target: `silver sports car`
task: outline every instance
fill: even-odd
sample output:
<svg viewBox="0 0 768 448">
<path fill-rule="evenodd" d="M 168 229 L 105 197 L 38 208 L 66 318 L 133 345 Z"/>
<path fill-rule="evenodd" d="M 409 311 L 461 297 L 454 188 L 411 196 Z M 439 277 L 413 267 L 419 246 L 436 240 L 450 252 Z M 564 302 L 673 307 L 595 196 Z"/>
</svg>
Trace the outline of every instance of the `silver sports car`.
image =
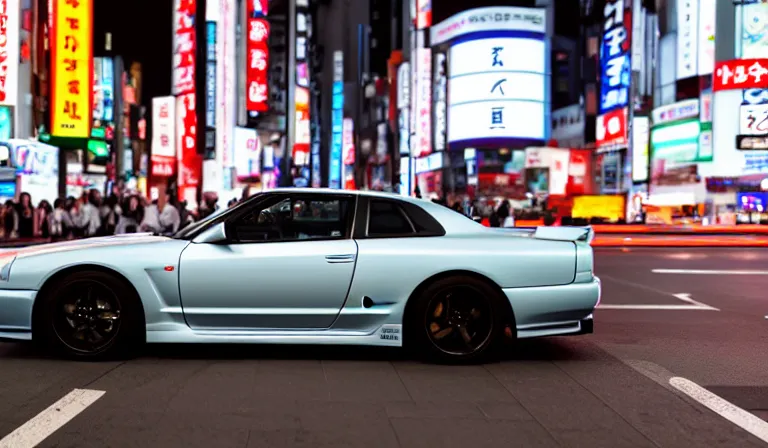
<svg viewBox="0 0 768 448">
<path fill-rule="evenodd" d="M 592 333 L 592 312 L 600 301 L 601 287 L 593 272 L 592 229 L 584 228 L 489 229 L 440 204 L 388 194 L 315 189 L 284 189 L 261 193 L 219 214 L 185 228 L 172 237 L 134 234 L 62 242 L 0 253 L 0 339 L 33 340 L 62 355 L 86 358 L 124 356 L 143 343 L 243 343 L 344 344 L 412 347 L 422 355 L 455 363 L 489 357 L 504 336 L 521 338 Z"/>
</svg>

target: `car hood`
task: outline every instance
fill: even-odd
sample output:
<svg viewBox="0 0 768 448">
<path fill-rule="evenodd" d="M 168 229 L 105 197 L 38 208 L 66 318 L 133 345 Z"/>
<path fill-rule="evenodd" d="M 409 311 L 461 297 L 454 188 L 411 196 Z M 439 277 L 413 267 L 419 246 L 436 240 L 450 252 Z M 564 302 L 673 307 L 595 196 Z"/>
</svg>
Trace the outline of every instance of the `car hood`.
<svg viewBox="0 0 768 448">
<path fill-rule="evenodd" d="M 104 247 L 108 247 L 154 243 L 159 243 L 170 240 L 170 238 L 161 236 L 156 236 L 149 233 L 143 233 L 139 234 L 127 234 L 101 237 L 97 237 L 38 245 L 15 249 L 9 249 L 2 252 L 4 257 L 13 256 L 20 258 L 46 254 L 50 254 Z"/>
</svg>

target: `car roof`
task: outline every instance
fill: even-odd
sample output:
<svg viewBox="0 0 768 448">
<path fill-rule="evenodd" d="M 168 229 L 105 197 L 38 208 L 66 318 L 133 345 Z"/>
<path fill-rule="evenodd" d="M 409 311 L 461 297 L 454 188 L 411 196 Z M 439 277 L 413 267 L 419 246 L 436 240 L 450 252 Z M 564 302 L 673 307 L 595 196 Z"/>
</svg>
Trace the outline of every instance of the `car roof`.
<svg viewBox="0 0 768 448">
<path fill-rule="evenodd" d="M 485 229 L 482 225 L 477 223 L 463 215 L 442 205 L 433 202 L 428 200 L 405 196 L 396 193 L 368 191 L 334 189 L 328 188 L 302 188 L 288 187 L 263 190 L 266 193 L 291 193 L 325 195 L 350 195 L 371 197 L 375 197 L 406 202 L 419 206 L 435 218 L 445 229 L 447 234 L 470 233 L 481 231 Z"/>
</svg>

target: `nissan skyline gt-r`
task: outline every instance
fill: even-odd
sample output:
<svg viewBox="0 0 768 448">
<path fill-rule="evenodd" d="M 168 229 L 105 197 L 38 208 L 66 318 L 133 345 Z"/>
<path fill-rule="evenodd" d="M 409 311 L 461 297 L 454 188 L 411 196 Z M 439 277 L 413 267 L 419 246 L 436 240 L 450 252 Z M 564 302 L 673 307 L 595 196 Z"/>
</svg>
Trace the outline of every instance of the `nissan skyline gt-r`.
<svg viewBox="0 0 768 448">
<path fill-rule="evenodd" d="M 389 194 L 315 189 L 281 189 L 259 194 L 227 210 L 185 228 L 172 237 L 130 234 L 56 243 L 6 252 L 0 255 L 0 339 L 37 342 L 58 354 L 81 359 L 124 357 L 145 343 L 245 343 L 338 344 L 411 347 L 424 357 L 451 362 L 475 361 L 490 356 L 504 335 L 519 338 L 592 333 L 594 310 L 600 301 L 601 285 L 593 270 L 592 229 L 575 227 L 540 227 L 533 229 L 491 229 L 437 203 Z"/>
</svg>

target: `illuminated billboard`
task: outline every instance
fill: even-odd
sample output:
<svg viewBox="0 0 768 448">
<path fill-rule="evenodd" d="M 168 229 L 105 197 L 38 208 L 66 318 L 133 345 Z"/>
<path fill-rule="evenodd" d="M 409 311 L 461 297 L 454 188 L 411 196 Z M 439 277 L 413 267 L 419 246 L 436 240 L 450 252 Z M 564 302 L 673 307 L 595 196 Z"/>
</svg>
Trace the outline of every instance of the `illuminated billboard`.
<svg viewBox="0 0 768 448">
<path fill-rule="evenodd" d="M 600 53 L 601 90 L 600 109 L 600 115 L 614 110 L 626 107 L 629 101 L 631 76 L 631 41 L 630 37 L 631 23 L 631 8 L 624 8 L 631 3 L 621 0 L 607 0 L 604 10 L 603 27 L 603 35 Z"/>
<path fill-rule="evenodd" d="M 75 2 L 61 1 L 53 2 L 53 11 L 54 31 L 51 36 L 52 70 L 51 115 L 51 134 L 58 137 L 88 138 L 90 136 L 93 87 L 93 78 L 92 61 L 93 57 L 92 36 L 93 6 L 92 0 L 79 0 Z"/>
</svg>

